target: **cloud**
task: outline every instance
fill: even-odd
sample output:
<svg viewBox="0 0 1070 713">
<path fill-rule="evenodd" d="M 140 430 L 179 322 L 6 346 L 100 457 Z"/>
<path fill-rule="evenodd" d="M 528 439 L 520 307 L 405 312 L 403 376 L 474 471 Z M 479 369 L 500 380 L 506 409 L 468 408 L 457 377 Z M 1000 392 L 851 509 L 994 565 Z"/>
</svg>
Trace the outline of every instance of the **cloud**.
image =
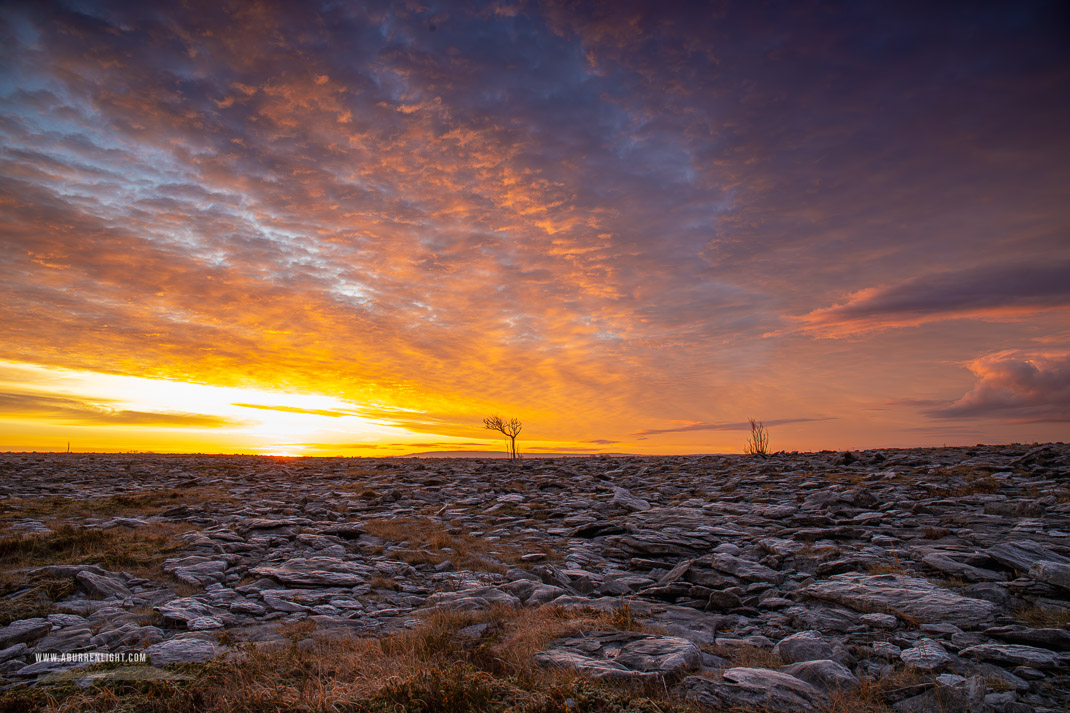
<svg viewBox="0 0 1070 713">
<path fill-rule="evenodd" d="M 596 449 L 582 446 L 530 446 L 523 449 L 529 452 L 568 453 L 591 453 L 596 454 L 600 452 Z"/>
<path fill-rule="evenodd" d="M 698 431 L 747 431 L 751 428 L 749 422 L 721 423 L 711 423 L 701 422 L 678 427 L 645 430 L 634 433 L 633 436 L 645 436 L 668 433 Z M 821 417 L 819 418 L 807 418 L 779 419 L 763 421 L 765 427 L 771 427 L 795 423 L 835 420 L 838 417 Z"/>
<path fill-rule="evenodd" d="M 0 414 L 60 420 L 68 423 L 83 425 L 147 426 L 165 428 L 220 428 L 244 425 L 245 422 L 211 415 L 177 412 L 150 412 L 122 409 L 113 407 L 110 400 L 104 399 L 84 400 L 73 396 L 0 391 Z"/>
<path fill-rule="evenodd" d="M 246 408 L 268 410 L 333 417 L 341 417 L 359 415 L 359 412 L 354 410 L 334 410 L 310 409 L 295 407 L 262 405 L 241 403 L 235 403 L 231 405 Z"/>
<path fill-rule="evenodd" d="M 858 332 L 892 327 L 913 326 L 928 322 L 966 317 L 995 319 L 1032 314 L 1039 311 L 1070 307 L 1070 262 L 1057 259 L 1043 264 L 989 265 L 962 270 L 933 273 L 895 284 L 861 290 L 853 294 L 843 303 L 815 310 L 796 319 L 804 324 L 804 329 L 833 334 Z"/>
<path fill-rule="evenodd" d="M 1002 302 L 946 293 L 917 275 L 947 264 L 967 276 L 1011 253 L 1028 265 L 1065 264 L 1068 110 L 1066 44 L 1054 31 L 1053 4 L 1010 10 L 917 9 L 878 4 L 851 11 L 805 2 L 772 16 L 745 3 L 499 3 L 497 9 L 462 3 L 327 2 L 145 5 L 98 0 L 84 3 L 9 3 L 0 8 L 0 63 L 15 80 L 0 98 L 0 222 L 6 276 L 0 288 L 0 356 L 25 362 L 227 385 L 257 384 L 409 409 L 405 426 L 433 437 L 459 435 L 494 409 L 539 418 L 548 438 L 591 439 L 671 419 L 683 406 L 705 425 L 733 416 L 705 396 L 735 404 L 753 382 L 776 404 L 803 384 L 791 354 L 769 335 L 797 325 L 814 333 L 949 314 L 1047 309 L 1063 298 L 1042 273 L 990 287 Z M 926 305 L 909 303 L 912 287 L 929 296 Z"/>
<path fill-rule="evenodd" d="M 487 443 L 473 442 L 392 442 L 390 443 L 307 443 L 293 444 L 299 447 L 317 450 L 358 450 L 362 449 L 375 450 L 389 449 L 394 450 L 401 448 L 448 448 L 485 447 Z"/>
<path fill-rule="evenodd" d="M 939 418 L 988 418 L 1003 419 L 1015 422 L 1070 422 L 1070 355 L 1026 355 L 1011 353 L 993 355 L 977 359 L 966 364 L 978 380 L 972 389 L 956 401 L 947 406 L 928 410 L 925 414 Z"/>
</svg>

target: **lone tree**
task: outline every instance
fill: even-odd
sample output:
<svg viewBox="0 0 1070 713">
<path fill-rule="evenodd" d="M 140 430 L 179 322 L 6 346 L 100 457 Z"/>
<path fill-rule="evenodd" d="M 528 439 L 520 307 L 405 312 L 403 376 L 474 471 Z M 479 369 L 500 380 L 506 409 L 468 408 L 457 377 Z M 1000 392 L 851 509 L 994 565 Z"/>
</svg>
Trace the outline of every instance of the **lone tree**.
<svg viewBox="0 0 1070 713">
<path fill-rule="evenodd" d="M 762 422 L 752 418 L 748 419 L 750 425 L 751 435 L 745 447 L 745 453 L 755 455 L 766 456 L 768 453 L 769 435 Z"/>
<path fill-rule="evenodd" d="M 522 424 L 518 419 L 514 418 L 507 421 L 502 419 L 499 415 L 483 418 L 484 425 L 486 429 L 500 432 L 510 439 L 509 449 L 510 459 L 519 459 L 516 443 L 516 438 L 522 429 Z"/>
</svg>

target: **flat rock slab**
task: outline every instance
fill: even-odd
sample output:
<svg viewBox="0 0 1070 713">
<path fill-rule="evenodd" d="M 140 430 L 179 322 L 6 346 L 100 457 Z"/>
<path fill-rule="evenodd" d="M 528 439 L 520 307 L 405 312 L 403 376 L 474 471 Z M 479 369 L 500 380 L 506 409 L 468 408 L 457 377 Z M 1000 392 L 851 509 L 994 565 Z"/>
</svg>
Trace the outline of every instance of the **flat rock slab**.
<svg viewBox="0 0 1070 713">
<path fill-rule="evenodd" d="M 1070 592 L 1070 564 L 1059 563 L 1048 561 L 1039 561 L 1032 564 L 1028 572 L 1029 576 L 1039 581 L 1047 583 Z"/>
<path fill-rule="evenodd" d="M 45 618 L 32 618 L 23 620 L 15 621 L 4 627 L 0 627 L 0 649 L 4 649 L 19 643 L 30 643 L 48 634 L 53 625 Z"/>
<path fill-rule="evenodd" d="M 90 595 L 104 598 L 113 597 L 124 599 L 131 596 L 131 592 L 122 581 L 115 577 L 105 576 L 88 571 L 80 571 L 75 578 Z"/>
<path fill-rule="evenodd" d="M 162 605 L 157 606 L 153 609 L 166 620 L 183 624 L 187 624 L 191 621 L 203 617 L 211 617 L 217 615 L 217 610 L 192 596 L 173 600 Z"/>
<path fill-rule="evenodd" d="M 913 647 L 903 650 L 900 654 L 900 658 L 907 666 L 926 671 L 940 671 L 952 661 L 952 657 L 940 643 L 932 639 L 922 638 L 917 641 Z"/>
<path fill-rule="evenodd" d="M 687 677 L 680 685 L 686 697 L 703 704 L 718 707 L 751 707 L 779 713 L 792 713 L 815 710 L 825 701 L 824 695 L 812 685 L 787 673 L 766 669 L 738 667 L 725 670 L 721 680 L 698 676 Z"/>
<path fill-rule="evenodd" d="M 239 522 L 236 528 L 240 533 L 247 534 L 256 530 L 269 531 L 279 528 L 288 527 L 306 526 L 314 524 L 312 520 L 305 518 L 282 518 L 278 519 L 252 518 Z"/>
<path fill-rule="evenodd" d="M 366 582 L 369 573 L 366 567 L 331 557 L 308 557 L 306 558 L 294 558 L 278 565 L 266 565 L 253 568 L 249 571 L 253 576 L 267 577 L 286 584 L 312 586 L 354 586 Z"/>
<path fill-rule="evenodd" d="M 89 666 L 92 663 L 88 661 L 66 660 L 43 660 L 23 667 L 16 671 L 15 675 L 21 677 L 35 677 Z"/>
<path fill-rule="evenodd" d="M 1037 629 L 1023 626 L 1022 625 L 996 627 L 986 630 L 985 634 L 1005 641 L 1009 643 L 1040 647 L 1058 651 L 1070 651 L 1070 632 L 1064 629 L 1048 628 Z"/>
<path fill-rule="evenodd" d="M 521 605 L 521 599 L 499 588 L 486 586 L 451 592 L 438 592 L 427 598 L 426 603 L 433 608 L 460 611 L 476 611 L 488 609 L 497 604 L 509 607 L 517 607 Z"/>
<path fill-rule="evenodd" d="M 806 682 L 818 689 L 824 691 L 831 691 L 838 690 L 849 691 L 859 688 L 861 684 L 857 677 L 844 664 L 831 660 L 811 660 L 792 664 L 779 670 L 783 673 L 788 674 Z"/>
<path fill-rule="evenodd" d="M 773 648 L 773 653 L 788 663 L 793 663 L 817 660 L 833 659 L 836 655 L 834 648 L 818 631 L 803 631 L 784 638 Z"/>
<path fill-rule="evenodd" d="M 6 662 L 12 659 L 25 655 L 30 649 L 25 643 L 19 643 L 0 650 L 0 663 Z"/>
<path fill-rule="evenodd" d="M 218 652 L 217 647 L 210 642 L 200 639 L 173 639 L 152 645 L 143 651 L 149 658 L 150 663 L 155 666 L 162 666 L 172 663 L 196 663 L 208 661 L 215 657 Z"/>
<path fill-rule="evenodd" d="M 711 565 L 714 569 L 731 574 L 747 581 L 760 582 L 778 582 L 782 577 L 778 572 L 758 563 L 749 561 L 729 554 L 716 554 L 711 561 Z"/>
<path fill-rule="evenodd" d="M 990 623 L 997 608 L 992 602 L 964 597 L 942 588 L 924 579 L 896 574 L 868 575 L 848 572 L 810 585 L 801 590 L 802 594 L 811 598 L 832 601 L 866 613 L 885 613 L 892 612 L 914 618 L 923 623 L 951 623 L 966 629 Z"/>
<path fill-rule="evenodd" d="M 1033 565 L 1038 562 L 1049 562 L 1066 565 L 1070 563 L 1070 559 L 1051 550 L 1032 540 L 1020 540 L 1016 541 L 999 543 L 987 549 L 986 554 L 991 558 L 1005 566 L 1021 572 L 1028 572 Z"/>
<path fill-rule="evenodd" d="M 978 659 L 1005 665 L 1026 666 L 1037 668 L 1053 668 L 1061 665 L 1066 657 L 1047 649 L 1015 644 L 984 644 L 963 649 L 959 654 L 964 657 Z"/>
<path fill-rule="evenodd" d="M 37 643 L 36 651 L 52 653 L 67 653 L 88 650 L 91 646 L 90 640 L 94 634 L 88 626 L 81 625 L 72 627 L 67 627 L 50 633 Z"/>
<path fill-rule="evenodd" d="M 696 670 L 702 665 L 702 651 L 694 644 L 684 638 L 624 632 L 596 632 L 585 636 L 560 639 L 551 643 L 547 649 L 535 655 L 534 660 L 541 665 L 576 669 L 594 679 L 643 679 Z"/>
<path fill-rule="evenodd" d="M 959 562 L 945 555 L 937 553 L 931 553 L 923 557 L 923 562 L 933 568 L 949 575 L 962 577 L 972 582 L 989 581 L 1003 581 L 1007 578 L 1000 573 Z"/>
<path fill-rule="evenodd" d="M 163 569 L 172 573 L 178 580 L 197 586 L 202 586 L 216 582 L 220 582 L 224 579 L 227 562 L 220 560 L 214 560 L 198 557 L 187 557 L 165 561 Z"/>
</svg>

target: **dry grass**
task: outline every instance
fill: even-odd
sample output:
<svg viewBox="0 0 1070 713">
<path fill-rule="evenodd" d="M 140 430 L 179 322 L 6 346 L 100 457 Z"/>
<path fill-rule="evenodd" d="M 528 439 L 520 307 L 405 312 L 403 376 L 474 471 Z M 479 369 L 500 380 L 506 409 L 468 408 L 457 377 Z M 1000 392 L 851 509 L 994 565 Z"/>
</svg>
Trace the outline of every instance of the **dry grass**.
<svg viewBox="0 0 1070 713">
<path fill-rule="evenodd" d="M 541 668 L 531 657 L 556 638 L 637 625 L 627 608 L 614 611 L 545 607 L 534 609 L 499 607 L 483 612 L 435 612 L 415 627 L 380 639 L 331 637 L 317 633 L 309 619 L 281 629 L 289 643 L 262 647 L 247 643 L 240 658 L 227 663 L 173 667 L 188 679 L 138 682 L 105 680 L 85 690 L 74 687 L 15 689 L 0 694 L 0 711 L 135 711 L 147 713 L 249 713 L 255 712 L 350 713 L 683 713 L 720 713 L 680 699 L 672 691 L 673 681 L 635 685 L 591 682 L 568 670 Z M 865 681 L 857 691 L 833 694 L 822 713 L 888 713 L 887 693 L 926 680 L 918 671 L 899 670 L 879 681 Z M 783 663 L 766 649 L 743 647 L 724 651 L 736 666 L 778 667 Z"/>
<path fill-rule="evenodd" d="M 368 585 L 374 590 L 383 590 L 398 591 L 400 587 L 396 580 L 391 577 L 385 577 L 377 575 L 368 580 Z"/>
<path fill-rule="evenodd" d="M 177 537 L 192 528 L 187 526 L 167 523 L 156 523 L 135 528 L 88 529 L 65 525 L 50 533 L 0 538 L 0 570 L 10 570 L 46 565 L 95 564 L 111 570 L 121 569 L 135 576 L 159 580 L 167 576 L 159 566 L 167 556 L 185 546 Z"/>
<path fill-rule="evenodd" d="M 923 485 L 929 497 L 946 498 L 963 497 L 976 494 L 989 494 L 999 492 L 1002 486 L 1000 482 L 987 474 L 981 475 L 971 472 L 953 469 L 945 469 L 933 475 L 937 477 L 956 478 L 962 478 L 965 482 L 938 486 L 934 485 Z"/>
<path fill-rule="evenodd" d="M 493 541 L 454 532 L 444 523 L 427 518 L 400 518 L 392 519 L 369 520 L 364 524 L 367 533 L 385 541 L 402 543 L 410 546 L 398 553 L 399 559 L 413 565 L 424 564 L 438 564 L 449 559 L 457 568 L 503 573 L 511 566 L 520 563 L 520 556 L 530 550 L 515 542 L 504 539 Z M 545 549 L 548 560 L 560 559 L 560 555 Z"/>
<path fill-rule="evenodd" d="M 732 666 L 758 668 L 778 668 L 785 665 L 784 661 L 770 649 L 749 645 L 734 647 L 714 647 L 713 653 L 730 661 Z"/>
<path fill-rule="evenodd" d="M 161 563 L 172 553 L 184 547 L 178 536 L 190 528 L 171 524 L 154 524 L 133 529 L 117 528 L 93 530 L 64 525 L 49 533 L 0 538 L 0 598 L 0 626 L 22 618 L 48 615 L 56 610 L 55 601 L 74 592 L 73 579 L 44 576 L 34 576 L 18 571 L 48 565 L 96 564 L 110 570 L 122 570 L 134 576 L 160 581 L 170 581 L 170 575 L 162 570 Z M 182 584 L 175 582 L 176 589 L 183 589 Z"/>
<path fill-rule="evenodd" d="M 1062 628 L 1070 626 L 1070 611 L 1061 608 L 1034 606 L 1015 611 L 1015 616 L 1020 620 L 1036 628 Z"/>
<path fill-rule="evenodd" d="M 0 576 L 0 626 L 5 626 L 13 621 L 36 617 L 44 617 L 57 611 L 56 601 L 74 592 L 75 588 L 74 581 L 68 578 L 36 577 L 31 578 L 24 575 L 5 573 Z"/>
<path fill-rule="evenodd" d="M 921 627 L 921 621 L 915 617 L 895 607 L 889 607 L 888 613 L 895 615 L 905 624 L 909 627 L 916 629 Z"/>
<path fill-rule="evenodd" d="M 830 694 L 828 703 L 821 708 L 823 713 L 891 713 L 892 710 L 885 700 L 889 691 L 921 683 L 931 681 L 931 676 L 912 669 L 900 669 L 879 680 L 863 680 L 860 688 L 850 692 L 836 691 Z"/>
<path fill-rule="evenodd" d="M 888 574 L 907 575 L 912 574 L 903 567 L 896 553 L 893 553 L 891 562 L 887 563 L 879 563 L 868 567 L 868 573 L 874 575 Z"/>
<path fill-rule="evenodd" d="M 832 483 L 840 484 L 859 485 L 867 481 L 870 474 L 866 473 L 839 471 L 831 471 L 826 473 L 822 473 L 818 476 L 811 474 L 807 477 L 821 477 Z"/>
<path fill-rule="evenodd" d="M 9 691 L 0 695 L 0 710 L 99 711 L 121 710 L 172 713 L 195 710 L 222 713 L 302 711 L 313 712 L 387 713 L 395 711 L 465 713 L 562 713 L 580 711 L 612 713 L 679 713 L 701 709 L 674 699 L 664 684 L 640 686 L 592 683 L 570 671 L 538 667 L 531 656 L 555 638 L 610 628 L 617 622 L 634 621 L 629 613 L 545 607 L 533 610 L 501 607 L 478 613 L 436 612 L 416 627 L 381 639 L 330 638 L 316 634 L 311 624 L 303 623 L 285 629 L 289 645 L 264 647 L 246 646 L 240 660 L 184 669 L 194 675 L 189 681 L 106 682 L 83 691 L 73 688 L 45 691 Z"/>
<path fill-rule="evenodd" d="M 8 525 L 13 520 L 25 518 L 43 519 L 51 523 L 60 523 L 63 519 L 127 517 L 150 516 L 180 505 L 208 505 L 234 502 L 234 498 L 222 490 L 210 487 L 160 489 L 156 491 L 96 499 L 84 499 L 53 496 L 34 498 L 8 499 L 0 502 L 0 525 Z"/>
</svg>

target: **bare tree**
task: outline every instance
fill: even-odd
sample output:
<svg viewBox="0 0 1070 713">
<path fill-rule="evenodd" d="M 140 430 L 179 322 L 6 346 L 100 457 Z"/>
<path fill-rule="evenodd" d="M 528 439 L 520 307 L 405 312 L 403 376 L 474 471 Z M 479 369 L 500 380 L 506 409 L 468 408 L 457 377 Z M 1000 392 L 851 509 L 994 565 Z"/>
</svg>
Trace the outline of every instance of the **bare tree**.
<svg viewBox="0 0 1070 713">
<path fill-rule="evenodd" d="M 745 446 L 745 453 L 764 456 L 768 455 L 769 435 L 762 422 L 752 418 L 748 418 L 751 432 L 749 439 Z"/>
<path fill-rule="evenodd" d="M 510 459 L 518 459 L 519 456 L 516 444 L 516 438 L 522 430 L 522 424 L 518 419 L 514 418 L 507 421 L 502 419 L 499 415 L 483 418 L 484 425 L 486 429 L 500 432 L 505 436 L 510 439 L 509 449 Z"/>
</svg>

